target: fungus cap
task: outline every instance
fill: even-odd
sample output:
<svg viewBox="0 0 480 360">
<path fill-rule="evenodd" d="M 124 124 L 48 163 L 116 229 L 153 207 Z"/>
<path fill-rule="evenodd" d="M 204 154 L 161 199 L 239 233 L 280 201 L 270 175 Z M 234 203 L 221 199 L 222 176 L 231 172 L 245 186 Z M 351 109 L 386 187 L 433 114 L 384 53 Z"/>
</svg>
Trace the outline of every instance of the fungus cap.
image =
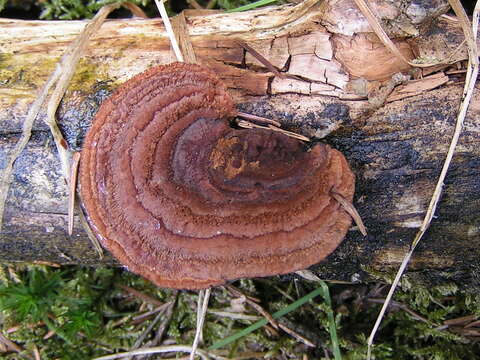
<svg viewBox="0 0 480 360">
<path fill-rule="evenodd" d="M 80 193 L 89 224 L 103 245 L 131 270 L 149 279 L 159 286 L 175 288 L 201 289 L 239 278 L 282 274 L 305 268 L 325 258 L 340 244 L 351 223 L 351 218 L 329 194 L 333 190 L 351 201 L 354 193 L 354 176 L 342 154 L 326 145 L 318 144 L 308 151 L 301 141 L 263 129 L 238 130 L 231 127 L 228 122 L 236 113 L 233 102 L 220 80 L 209 70 L 197 65 L 175 63 L 152 68 L 126 82 L 110 98 L 103 102 L 85 139 L 80 166 Z"/>
</svg>

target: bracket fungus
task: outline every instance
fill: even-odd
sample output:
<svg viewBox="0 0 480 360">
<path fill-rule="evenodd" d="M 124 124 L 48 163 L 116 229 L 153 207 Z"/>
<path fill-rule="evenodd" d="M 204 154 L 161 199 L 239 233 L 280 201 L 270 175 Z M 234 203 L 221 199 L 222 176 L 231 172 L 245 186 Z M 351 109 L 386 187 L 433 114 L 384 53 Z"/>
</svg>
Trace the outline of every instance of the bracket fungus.
<svg viewBox="0 0 480 360">
<path fill-rule="evenodd" d="M 220 80 L 209 70 L 198 65 L 174 63 L 152 68 L 128 81 L 103 103 L 84 142 L 80 168 L 80 193 L 89 223 L 103 245 L 131 270 L 149 279 L 159 286 L 188 289 L 201 289 L 238 278 L 267 276 L 286 273 L 305 268 L 325 258 L 339 245 L 351 224 L 351 217 L 331 195 L 332 191 L 351 201 L 354 193 L 354 176 L 342 154 L 326 145 L 317 144 L 308 150 L 301 141 L 264 129 L 234 129 L 229 122 L 236 114 L 234 104 Z"/>
</svg>

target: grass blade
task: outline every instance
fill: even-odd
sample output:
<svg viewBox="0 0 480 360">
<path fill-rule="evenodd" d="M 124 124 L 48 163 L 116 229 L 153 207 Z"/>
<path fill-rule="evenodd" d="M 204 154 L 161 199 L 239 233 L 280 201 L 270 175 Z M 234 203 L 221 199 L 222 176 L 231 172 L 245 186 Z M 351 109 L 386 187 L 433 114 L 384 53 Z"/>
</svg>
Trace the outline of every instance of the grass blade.
<svg viewBox="0 0 480 360">
<path fill-rule="evenodd" d="M 258 7 L 267 5 L 277 1 L 278 0 L 261 0 L 253 3 L 242 6 L 229 10 L 225 11 L 228 13 L 236 12 L 240 12 L 250 10 Z"/>
<path fill-rule="evenodd" d="M 328 285 L 324 281 L 320 280 L 320 284 L 323 291 L 322 295 L 328 307 L 327 312 L 326 310 L 329 324 L 329 331 L 331 339 L 332 345 L 332 349 L 334 356 L 335 360 L 342 360 L 339 344 L 338 338 L 336 330 L 336 325 L 331 302 Z"/>
<path fill-rule="evenodd" d="M 325 299 L 325 294 L 329 300 L 328 286 L 326 295 L 323 285 L 301 298 L 292 303 L 286 307 L 272 314 L 273 319 L 277 319 L 285 315 L 301 306 L 321 294 Z M 213 350 L 221 348 L 241 338 L 262 327 L 268 323 L 268 319 L 262 319 L 257 322 L 246 328 L 240 331 L 235 334 L 217 342 L 207 349 L 209 350 Z M 335 339 L 336 337 L 336 331 L 335 333 Z M 338 338 L 337 343 L 338 345 Z"/>
</svg>

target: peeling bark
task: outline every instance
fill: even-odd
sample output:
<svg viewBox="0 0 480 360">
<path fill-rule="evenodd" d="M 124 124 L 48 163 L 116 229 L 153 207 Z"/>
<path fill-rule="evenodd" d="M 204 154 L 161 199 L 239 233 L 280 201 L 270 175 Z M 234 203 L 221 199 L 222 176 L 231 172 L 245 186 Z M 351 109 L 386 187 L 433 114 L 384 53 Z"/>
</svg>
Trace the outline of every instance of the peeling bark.
<svg viewBox="0 0 480 360">
<path fill-rule="evenodd" d="M 394 58 L 371 32 L 366 21 L 350 1 L 304 2 L 301 7 L 285 6 L 237 14 L 186 15 L 195 53 L 200 63 L 213 68 L 226 83 L 242 111 L 279 120 L 285 128 L 328 143 L 345 153 L 357 177 L 356 205 L 370 233 L 365 239 L 356 231 L 351 231 L 340 247 L 325 261 L 315 267 L 320 277 L 341 280 L 361 280 L 396 270 L 423 218 L 453 132 L 456 110 L 460 101 L 462 74 L 454 67 L 442 65 L 422 73 L 406 68 L 403 62 Z M 0 234 L 0 259 L 11 261 L 44 261 L 88 264 L 115 263 L 111 257 L 99 260 L 76 216 L 73 237 L 67 236 L 67 191 L 51 136 L 42 121 L 43 113 L 35 124 L 33 136 L 27 148 L 17 161 L 7 203 L 4 226 Z M 430 284 L 452 280 L 465 287 L 479 289 L 480 279 L 480 181 L 480 97 L 477 92 L 467 117 L 465 129 L 448 175 L 436 218 L 409 266 L 410 274 Z M 80 149 L 84 135 L 99 105 L 117 85 L 152 65 L 171 62 L 174 58 L 160 19 L 109 20 L 90 44 L 58 113 L 58 121 L 71 148 Z M 0 168 L 19 137 L 28 107 L 68 43 L 74 39 L 85 23 L 81 21 L 57 22 L 24 21 L 0 19 Z M 420 58 L 446 59 L 463 40 L 460 29 L 438 16 L 447 9 L 444 1 L 431 1 L 430 6 L 420 11 L 418 2 L 373 1 L 374 8 L 407 59 Z M 382 95 L 388 103 L 371 108 L 391 77 L 401 71 L 412 74 L 411 80 Z M 275 76 L 239 45 L 238 40 L 244 41 L 270 61 L 284 76 Z M 466 60 L 465 48 L 460 48 L 453 60 Z"/>
</svg>

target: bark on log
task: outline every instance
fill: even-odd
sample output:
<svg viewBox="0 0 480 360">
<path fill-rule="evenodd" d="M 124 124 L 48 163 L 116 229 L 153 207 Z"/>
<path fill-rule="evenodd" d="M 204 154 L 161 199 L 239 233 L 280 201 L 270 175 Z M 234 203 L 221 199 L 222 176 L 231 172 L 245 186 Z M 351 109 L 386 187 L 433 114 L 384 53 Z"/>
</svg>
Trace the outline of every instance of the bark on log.
<svg viewBox="0 0 480 360">
<path fill-rule="evenodd" d="M 381 107 L 390 79 L 396 72 L 412 70 L 383 47 L 351 0 L 334 1 L 306 1 L 296 7 L 290 5 L 237 14 L 187 13 L 188 28 L 198 61 L 215 69 L 224 80 L 243 111 L 279 120 L 287 128 L 330 144 L 344 153 L 357 176 L 356 205 L 369 231 L 367 238 L 352 230 L 340 247 L 327 259 L 314 268 L 322 278 L 356 281 L 391 273 L 397 269 L 423 218 L 450 141 L 462 92 L 462 74 L 448 66 L 439 66 L 422 72 L 411 72 L 417 79 L 398 86 Z M 6 261 L 41 261 L 88 264 L 115 263 L 112 258 L 99 259 L 77 217 L 73 237 L 66 235 L 67 190 L 51 135 L 43 121 L 44 111 L 35 123 L 32 137 L 26 149 L 16 161 L 0 238 L 0 259 Z M 468 113 L 463 134 L 446 181 L 437 216 L 409 265 L 409 274 L 429 283 L 456 281 L 460 286 L 479 289 L 480 281 L 480 96 L 477 91 Z M 100 103 L 117 85 L 152 65 L 170 62 L 174 59 L 160 19 L 109 20 L 91 42 L 58 112 L 58 121 L 71 148 L 80 149 L 83 137 Z M 23 121 L 39 87 L 45 82 L 68 43 L 74 39 L 85 25 L 83 21 L 54 22 L 2 20 L 0 26 L 0 167 L 4 168 L 7 157 L 21 134 Z M 460 27 L 438 15 L 447 10 L 446 1 L 432 1 L 424 7 L 413 1 L 401 1 L 395 6 L 383 1 L 373 1 L 374 8 L 406 58 L 445 59 L 464 40 Z M 287 76 L 276 76 L 242 48 L 238 40 L 246 41 Z M 460 61 L 467 57 L 462 46 L 453 60 Z"/>
</svg>

